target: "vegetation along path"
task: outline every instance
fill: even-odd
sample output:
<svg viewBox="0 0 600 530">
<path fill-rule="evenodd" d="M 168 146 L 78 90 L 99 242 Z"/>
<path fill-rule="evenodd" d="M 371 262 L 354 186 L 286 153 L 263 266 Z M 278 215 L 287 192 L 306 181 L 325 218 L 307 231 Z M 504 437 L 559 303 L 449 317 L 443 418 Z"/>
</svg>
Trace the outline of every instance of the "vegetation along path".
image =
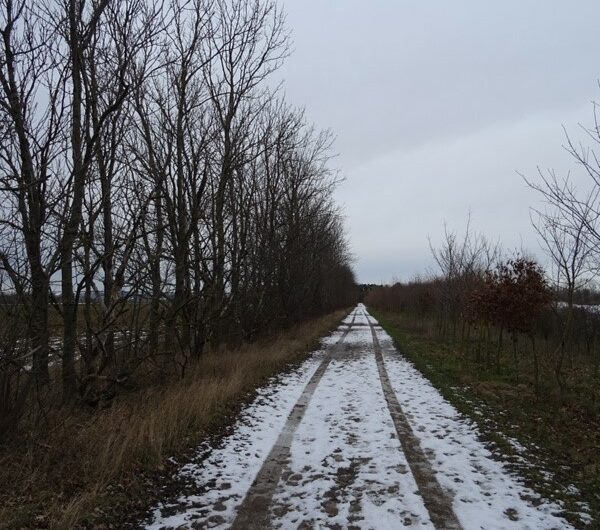
<svg viewBox="0 0 600 530">
<path fill-rule="evenodd" d="M 377 323 L 360 303 L 333 334 L 323 340 L 323 349 L 314 353 L 304 364 L 261 390 L 253 403 L 242 414 L 231 433 L 215 447 L 199 447 L 197 460 L 182 470 L 194 479 L 195 489 L 175 502 L 156 506 L 147 525 L 149 529 L 182 528 L 390 528 L 410 527 L 440 529 L 563 529 L 572 527 L 559 515 L 560 507 L 539 497 L 495 459 L 478 437 L 477 429 L 442 398 L 435 388 L 396 350 L 390 337 Z"/>
</svg>

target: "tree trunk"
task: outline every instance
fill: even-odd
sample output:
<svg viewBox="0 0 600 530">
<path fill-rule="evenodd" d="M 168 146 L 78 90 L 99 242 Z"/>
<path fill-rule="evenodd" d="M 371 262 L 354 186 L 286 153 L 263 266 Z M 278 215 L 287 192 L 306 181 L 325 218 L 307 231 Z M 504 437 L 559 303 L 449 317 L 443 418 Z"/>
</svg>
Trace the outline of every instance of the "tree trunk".
<svg viewBox="0 0 600 530">
<path fill-rule="evenodd" d="M 496 371 L 499 375 L 500 371 L 500 363 L 501 353 L 503 338 L 503 326 L 501 326 L 499 332 L 497 347 L 496 352 Z"/>
<path fill-rule="evenodd" d="M 515 373 L 515 382 L 517 382 L 518 384 L 519 376 L 518 351 L 518 336 L 517 332 L 513 332 L 512 334 L 513 352 L 513 362 Z"/>
<path fill-rule="evenodd" d="M 534 383 L 535 393 L 539 398 L 540 391 L 539 384 L 540 380 L 539 373 L 539 361 L 536 346 L 535 337 L 532 333 L 531 337 L 534 365 Z"/>
<path fill-rule="evenodd" d="M 66 399 L 71 398 L 76 392 L 76 375 L 74 365 L 77 328 L 77 310 L 73 282 L 73 249 L 81 219 L 84 190 L 86 178 L 83 161 L 82 118 L 82 71 L 81 56 L 82 52 L 79 41 L 79 24 L 80 18 L 79 3 L 75 0 L 70 0 L 68 6 L 70 59 L 71 63 L 72 100 L 71 143 L 73 164 L 72 173 L 72 199 L 70 205 L 65 211 L 63 234 L 60 244 L 60 262 L 62 301 L 64 322 L 63 343 L 63 368 L 62 372 L 63 386 L 63 393 Z"/>
<path fill-rule="evenodd" d="M 37 384 L 42 384 L 49 381 L 49 369 L 48 365 L 49 343 L 48 319 L 49 288 L 46 274 L 42 267 L 37 265 L 31 270 L 32 282 L 32 292 L 30 322 L 30 328 L 32 340 L 33 357 L 32 362 L 32 370 Z"/>
</svg>

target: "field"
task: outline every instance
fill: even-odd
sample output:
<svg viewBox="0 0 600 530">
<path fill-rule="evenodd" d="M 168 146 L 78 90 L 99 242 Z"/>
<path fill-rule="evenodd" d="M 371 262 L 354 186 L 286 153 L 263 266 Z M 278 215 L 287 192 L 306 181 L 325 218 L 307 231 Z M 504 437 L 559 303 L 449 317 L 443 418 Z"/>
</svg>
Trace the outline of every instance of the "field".
<svg viewBox="0 0 600 530">
<path fill-rule="evenodd" d="M 533 365 L 522 361 L 519 367 L 519 379 L 516 383 L 511 352 L 504 353 L 500 372 L 495 366 L 476 361 L 472 344 L 465 340 L 452 340 L 436 335 L 434 321 L 398 313 L 373 311 L 384 327 L 394 339 L 400 350 L 442 393 L 454 406 L 477 422 L 485 439 L 523 475 L 529 484 L 549 498 L 555 498 L 565 503 L 568 511 L 579 512 L 582 505 L 596 521 L 600 514 L 600 436 L 598 388 L 591 389 L 593 379 L 582 377 L 578 385 L 574 384 L 565 400 L 559 402 L 551 376 L 551 369 L 541 371 L 547 375 L 543 381 L 546 391 L 543 398 L 536 397 L 533 386 Z M 581 524 L 577 516 L 571 522 Z M 571 380 L 577 380 L 576 374 L 571 374 Z"/>
</svg>

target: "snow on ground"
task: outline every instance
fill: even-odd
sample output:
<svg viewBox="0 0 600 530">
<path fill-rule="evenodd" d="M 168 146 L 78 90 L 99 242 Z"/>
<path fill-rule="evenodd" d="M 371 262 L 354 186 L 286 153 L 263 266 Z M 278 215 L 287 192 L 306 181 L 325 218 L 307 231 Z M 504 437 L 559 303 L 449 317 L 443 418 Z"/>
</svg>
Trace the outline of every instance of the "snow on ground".
<svg viewBox="0 0 600 530">
<path fill-rule="evenodd" d="M 146 527 L 150 530 L 185 527 L 195 522 L 211 528 L 227 528 L 235 516 L 235 512 L 282 429 L 293 406 L 326 354 L 323 348 L 315 352 L 298 368 L 277 378 L 274 383 L 259 390 L 255 399 L 242 413 L 231 434 L 224 439 L 218 448 L 213 449 L 209 456 L 205 457 L 207 446 L 198 450 L 198 462 L 185 465 L 182 474 L 193 477 L 198 489 L 190 495 L 180 498 L 176 503 L 158 506 L 152 514 L 152 523 Z M 339 329 L 322 340 L 324 347 L 336 343 L 344 331 Z"/>
<path fill-rule="evenodd" d="M 454 510 L 465 530 L 526 529 L 534 530 L 571 528 L 567 521 L 556 515 L 562 509 L 557 505 L 543 500 L 534 492 L 526 487 L 497 461 L 479 439 L 476 427 L 456 411 L 421 373 L 397 352 L 388 333 L 377 327 L 377 335 L 383 351 L 387 371 L 399 402 L 415 433 L 419 437 L 422 449 L 428 454 L 441 486 L 454 496 Z"/>
<path fill-rule="evenodd" d="M 259 391 L 257 398 L 246 408 L 228 436 L 214 449 L 207 444 L 199 449 L 197 462 L 185 466 L 181 472 L 195 479 L 196 489 L 174 503 L 157 507 L 148 529 L 177 528 L 227 528 L 233 523 L 238 509 L 283 429 L 291 426 L 288 417 L 306 385 L 324 359 L 331 359 L 295 431 L 289 449 L 289 459 L 281 463 L 281 477 L 270 501 L 270 517 L 273 528 L 292 529 L 324 528 L 393 529 L 404 527 L 432 529 L 432 524 L 394 427 L 381 386 L 369 323 L 377 324 L 360 304 L 337 331 L 323 341 L 324 350 L 315 352 L 304 364 Z M 527 529 L 543 530 L 572 528 L 567 522 L 556 514 L 561 508 L 538 497 L 497 461 L 479 440 L 477 429 L 457 412 L 418 371 L 395 350 L 389 336 L 377 325 L 376 330 L 393 390 L 442 487 L 453 498 L 453 508 L 464 530 Z M 350 329 L 341 348 L 331 349 L 350 325 Z"/>
<path fill-rule="evenodd" d="M 583 310 L 590 313 L 596 314 L 600 314 L 600 305 L 590 304 L 573 304 L 573 308 Z M 556 307 L 559 309 L 568 309 L 568 303 L 561 301 L 556 302 Z"/>
<path fill-rule="evenodd" d="M 333 360 L 315 392 L 292 444 L 290 462 L 275 493 L 273 507 L 275 528 L 298 528 L 301 523 L 307 528 L 346 528 L 351 524 L 358 528 L 396 529 L 401 525 L 422 528 L 433 528 L 403 454 L 382 392 L 372 348 L 371 331 L 367 324 L 351 330 L 344 343 L 349 347 L 338 358 Z M 356 321 L 366 323 L 363 317 Z"/>
</svg>

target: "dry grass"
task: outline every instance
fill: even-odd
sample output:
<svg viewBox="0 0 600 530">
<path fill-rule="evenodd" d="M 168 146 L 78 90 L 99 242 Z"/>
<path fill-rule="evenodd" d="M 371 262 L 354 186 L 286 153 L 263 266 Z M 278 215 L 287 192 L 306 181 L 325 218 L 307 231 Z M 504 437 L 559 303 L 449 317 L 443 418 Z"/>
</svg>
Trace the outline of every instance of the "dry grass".
<svg viewBox="0 0 600 530">
<path fill-rule="evenodd" d="M 333 329 L 346 312 L 339 312 L 298 325 L 270 339 L 235 350 L 207 354 L 191 367 L 184 379 L 164 383 L 120 398 L 107 411 L 95 412 L 77 409 L 55 411 L 47 420 L 44 432 L 32 432 L 0 452 L 0 528 L 74 528 L 97 510 L 102 501 L 102 492 L 110 482 L 135 480 L 141 470 L 159 469 L 167 457 L 197 444 L 201 437 L 222 423 L 252 391 L 290 364 L 302 360 L 328 330 Z"/>
<path fill-rule="evenodd" d="M 515 380 L 510 350 L 502 356 L 500 373 L 492 366 L 475 360 L 466 341 L 453 341 L 440 337 L 426 321 L 421 324 L 414 321 L 414 317 L 395 313 L 372 311 L 396 342 L 405 356 L 462 412 L 479 424 L 480 434 L 501 449 L 503 458 L 516 456 L 512 462 L 530 485 L 549 498 L 557 498 L 565 503 L 568 518 L 577 528 L 584 527 L 576 514 L 580 510 L 574 502 L 583 501 L 589 503 L 595 522 L 600 520 L 600 404 L 596 398 L 598 380 L 591 377 L 589 372 L 579 377 L 577 372 L 571 374 L 572 385 L 569 393 L 562 402 L 557 399 L 551 374 L 550 355 L 543 356 L 543 352 L 549 352 L 552 346 L 538 340 L 543 378 L 542 396 L 535 396 L 532 365 L 523 359 L 520 364 L 519 380 Z M 536 466 L 520 465 L 522 455 L 514 455 L 514 448 L 503 435 L 520 441 L 528 450 L 528 459 L 553 473 L 552 481 L 545 473 L 538 473 Z M 581 493 L 575 494 L 568 488 L 573 483 Z"/>
</svg>

